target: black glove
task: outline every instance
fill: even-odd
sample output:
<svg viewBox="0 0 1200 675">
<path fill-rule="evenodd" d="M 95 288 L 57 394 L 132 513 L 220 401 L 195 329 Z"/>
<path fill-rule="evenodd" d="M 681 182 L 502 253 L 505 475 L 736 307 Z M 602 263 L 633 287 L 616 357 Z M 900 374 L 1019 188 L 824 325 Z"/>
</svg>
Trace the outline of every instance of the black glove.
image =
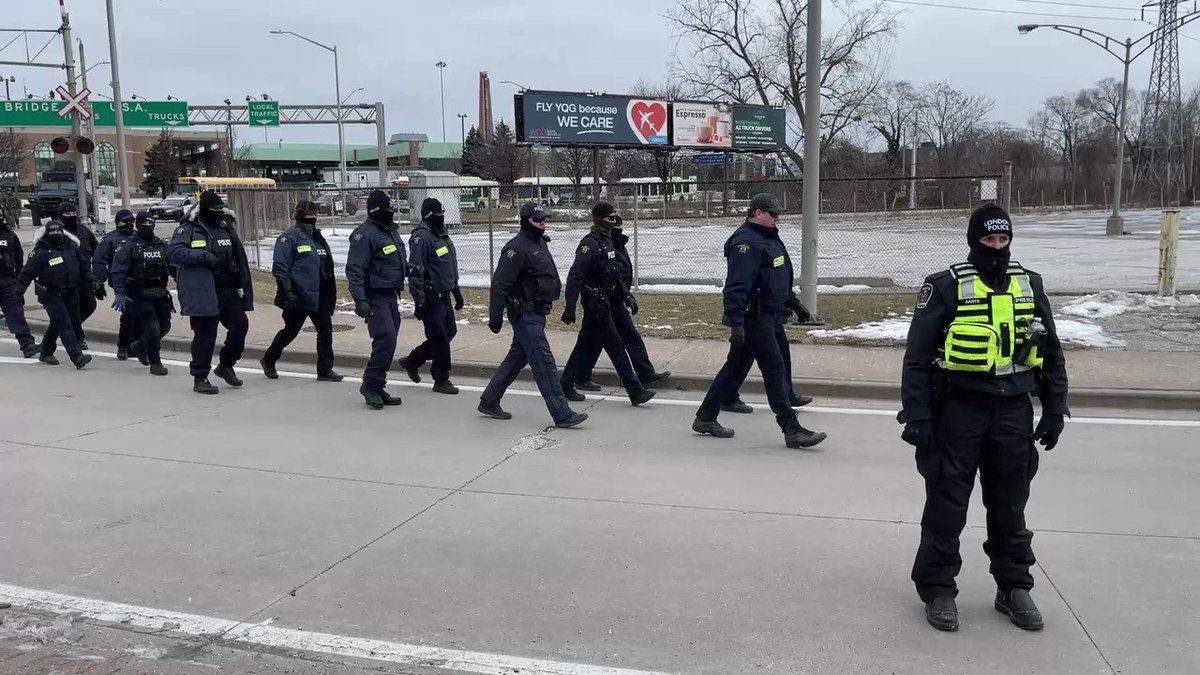
<svg viewBox="0 0 1200 675">
<path fill-rule="evenodd" d="M 746 338 L 744 326 L 732 326 L 729 341 L 733 346 L 740 348 L 745 345 Z"/>
<path fill-rule="evenodd" d="M 220 261 L 218 257 L 209 252 L 205 252 L 202 256 L 200 263 L 216 271 L 220 266 Z"/>
<path fill-rule="evenodd" d="M 414 307 L 414 313 L 413 315 L 416 320 L 424 320 L 424 304 L 416 304 Z"/>
<path fill-rule="evenodd" d="M 565 324 L 569 325 L 575 323 L 576 319 L 576 313 L 574 308 L 566 308 L 561 317 L 561 321 Z"/>
<path fill-rule="evenodd" d="M 369 302 L 365 300 L 360 300 L 355 302 L 355 314 L 364 319 L 368 319 L 371 315 L 371 310 Z"/>
<path fill-rule="evenodd" d="M 1040 441 L 1046 451 L 1053 450 L 1057 444 L 1065 427 L 1065 422 L 1063 414 L 1043 414 L 1034 432 L 1033 437 L 1034 441 Z"/>
<path fill-rule="evenodd" d="M 902 440 L 911 445 L 919 451 L 926 452 L 932 448 L 934 434 L 932 420 L 926 419 L 907 423 L 901 435 Z"/>
<path fill-rule="evenodd" d="M 632 316 L 636 316 L 639 310 L 639 306 L 635 298 L 631 295 L 626 297 L 625 304 L 628 308 Z"/>
<path fill-rule="evenodd" d="M 455 300 L 454 310 L 459 311 L 463 309 L 464 305 L 464 299 L 461 291 L 458 287 L 452 290 L 452 294 Z"/>
<path fill-rule="evenodd" d="M 502 327 L 502 319 L 489 319 L 488 326 L 489 330 L 495 334 L 500 334 Z"/>
<path fill-rule="evenodd" d="M 299 305 L 299 299 L 296 293 L 291 291 L 285 293 L 283 301 L 285 310 L 295 310 Z"/>
<path fill-rule="evenodd" d="M 812 317 L 811 313 L 796 296 L 792 295 L 788 300 L 785 306 L 789 313 L 794 315 L 797 323 L 806 323 L 811 321 Z"/>
<path fill-rule="evenodd" d="M 105 300 L 107 296 L 107 290 L 102 282 L 94 282 L 94 297 L 98 300 Z"/>
</svg>

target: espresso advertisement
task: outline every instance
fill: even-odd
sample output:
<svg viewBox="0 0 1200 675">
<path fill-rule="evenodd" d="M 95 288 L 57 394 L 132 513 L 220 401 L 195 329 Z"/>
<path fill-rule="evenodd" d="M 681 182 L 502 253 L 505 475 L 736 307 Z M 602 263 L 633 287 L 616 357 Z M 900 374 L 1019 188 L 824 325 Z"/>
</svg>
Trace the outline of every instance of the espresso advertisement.
<svg viewBox="0 0 1200 675">
<path fill-rule="evenodd" d="M 673 102 L 672 107 L 672 123 L 673 145 L 679 147 L 726 149 L 732 147 L 732 120 L 729 106 L 710 103 L 682 102 Z"/>
</svg>

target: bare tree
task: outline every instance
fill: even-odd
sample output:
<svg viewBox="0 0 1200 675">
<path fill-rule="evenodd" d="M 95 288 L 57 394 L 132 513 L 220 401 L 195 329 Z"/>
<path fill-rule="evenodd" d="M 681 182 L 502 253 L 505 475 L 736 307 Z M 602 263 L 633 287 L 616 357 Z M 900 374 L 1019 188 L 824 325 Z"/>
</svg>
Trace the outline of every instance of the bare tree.
<svg viewBox="0 0 1200 675">
<path fill-rule="evenodd" d="M 550 165 L 553 176 L 564 176 L 570 178 L 577 191 L 585 178 L 592 175 L 592 149 L 574 147 L 572 148 L 552 148 L 550 156 Z"/>
<path fill-rule="evenodd" d="M 0 181 L 15 188 L 19 182 L 21 168 L 32 159 L 33 152 L 23 136 L 10 129 L 0 132 Z"/>
<path fill-rule="evenodd" d="M 883 138 L 885 145 L 885 165 L 891 173 L 898 175 L 905 165 L 902 159 L 904 149 L 909 144 L 904 141 L 911 138 L 913 132 L 912 128 L 921 98 L 911 84 L 905 81 L 892 81 L 884 83 L 875 93 L 866 111 L 867 124 Z"/>
<path fill-rule="evenodd" d="M 928 84 L 921 89 L 921 111 L 918 122 L 918 131 L 922 137 L 934 143 L 940 171 L 944 174 L 961 170 L 967 149 L 965 141 L 982 126 L 994 106 L 994 100 L 984 95 L 972 96 L 954 88 L 947 80 Z"/>
<path fill-rule="evenodd" d="M 671 73 L 689 95 L 741 103 L 781 106 L 787 108 L 798 136 L 804 135 L 807 58 L 806 49 L 807 3 L 802 0 L 771 0 L 769 12 L 759 11 L 753 0 L 679 0 L 666 16 L 674 24 L 677 41 L 686 42 L 684 47 L 677 46 Z M 847 19 L 825 37 L 822 61 L 819 65 L 822 91 L 822 149 L 826 149 L 847 127 L 856 122 L 881 83 L 889 48 L 898 25 L 896 13 L 881 1 L 841 0 L 840 6 Z M 803 162 L 796 145 L 785 149 L 787 156 L 798 165 Z"/>
<path fill-rule="evenodd" d="M 1110 129 L 1114 139 L 1119 126 L 1121 103 L 1121 82 L 1113 78 L 1105 78 L 1097 82 L 1096 86 L 1080 92 L 1077 98 L 1078 104 Z M 1126 109 L 1127 121 L 1124 135 L 1121 140 L 1125 143 L 1127 156 L 1135 169 L 1141 158 L 1141 141 L 1140 136 L 1142 111 L 1145 92 L 1130 91 Z"/>
<path fill-rule="evenodd" d="M 1086 133 L 1089 112 L 1080 105 L 1078 96 L 1059 95 L 1046 99 L 1041 110 L 1036 111 L 1030 118 L 1030 127 L 1041 132 L 1054 144 L 1059 153 L 1063 169 L 1063 187 L 1069 182 L 1072 203 L 1075 199 L 1078 173 L 1078 151 L 1082 136 Z"/>
</svg>

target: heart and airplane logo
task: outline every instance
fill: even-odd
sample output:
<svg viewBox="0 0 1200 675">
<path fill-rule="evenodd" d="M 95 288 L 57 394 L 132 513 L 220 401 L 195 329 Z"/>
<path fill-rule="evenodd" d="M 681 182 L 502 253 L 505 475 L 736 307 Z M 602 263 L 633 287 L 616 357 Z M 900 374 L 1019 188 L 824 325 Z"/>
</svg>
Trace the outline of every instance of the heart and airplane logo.
<svg viewBox="0 0 1200 675">
<path fill-rule="evenodd" d="M 634 99 L 629 101 L 627 108 L 627 120 L 642 144 L 664 145 L 668 143 L 667 133 L 668 111 L 666 103 L 659 101 Z"/>
</svg>

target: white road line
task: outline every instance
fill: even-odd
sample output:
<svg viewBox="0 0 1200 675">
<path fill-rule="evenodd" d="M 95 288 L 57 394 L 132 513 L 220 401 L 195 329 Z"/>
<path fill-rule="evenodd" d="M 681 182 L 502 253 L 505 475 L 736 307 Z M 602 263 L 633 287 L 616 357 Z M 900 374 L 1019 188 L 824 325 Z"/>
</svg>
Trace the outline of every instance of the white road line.
<svg viewBox="0 0 1200 675">
<path fill-rule="evenodd" d="M 1091 425 L 1134 426 L 1192 428 L 1200 428 L 1200 420 L 1182 420 L 1139 418 L 1102 417 L 1068 417 L 1068 423 Z M 828 407 L 809 405 L 800 410 L 805 412 L 857 416 L 895 417 L 897 411 L 871 408 Z M 656 397 L 649 405 L 698 408 L 701 401 L 695 400 Z M 624 394 L 618 391 L 607 395 L 586 395 L 588 400 L 597 401 L 628 402 Z M 315 380 L 316 374 L 279 370 L 280 377 Z M 541 394 L 536 390 L 510 388 L 505 394 L 540 398 Z M 390 380 L 388 387 L 397 386 L 430 389 L 432 384 L 419 384 L 406 381 Z M 485 387 L 470 385 L 458 385 L 462 391 L 482 393 Z M 165 365 L 187 368 L 189 362 L 163 359 Z M 88 351 L 91 355 L 115 359 L 115 353 Z M 749 404 L 756 410 L 770 410 L 767 404 Z M 346 382 L 362 382 L 360 377 L 346 376 Z M 0 342 L 11 342 L 15 345 L 15 340 L 0 338 Z M 19 358 L 13 362 L 28 363 Z M 0 363 L 8 362 L 0 357 Z M 260 372 L 256 369 L 247 372 Z"/>
<path fill-rule="evenodd" d="M 26 365 L 39 364 L 38 359 L 26 359 L 18 357 L 0 357 L 0 364 L 19 365 Z"/>
<path fill-rule="evenodd" d="M 77 614 L 97 622 L 164 631 L 164 624 L 177 624 L 167 629 L 170 633 L 209 637 L 220 635 L 222 640 L 265 647 L 371 660 L 403 665 L 419 666 L 486 675 L 511 675 L 515 673 L 526 675 L 666 675 L 665 673 L 598 666 L 443 648 L 274 627 L 265 621 L 253 624 L 218 618 L 98 600 L 15 586 L 0 584 L 0 599 L 13 605 L 56 614 Z"/>
</svg>

